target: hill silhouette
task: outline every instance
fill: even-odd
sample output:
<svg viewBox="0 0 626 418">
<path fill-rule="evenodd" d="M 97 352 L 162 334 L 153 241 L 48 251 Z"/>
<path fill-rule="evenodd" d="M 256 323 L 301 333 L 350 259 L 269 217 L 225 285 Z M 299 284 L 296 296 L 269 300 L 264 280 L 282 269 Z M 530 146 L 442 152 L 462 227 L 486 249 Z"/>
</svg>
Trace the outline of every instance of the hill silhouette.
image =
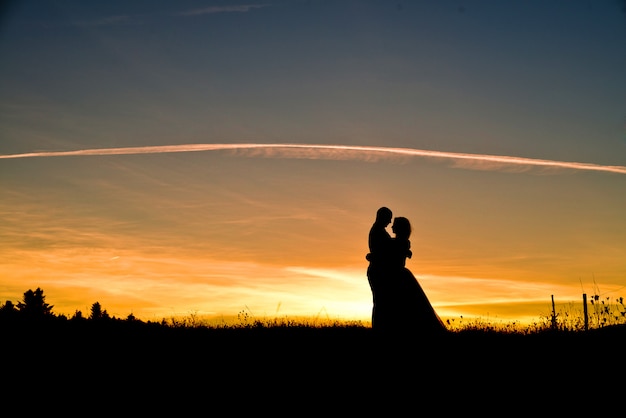
<svg viewBox="0 0 626 418">
<path fill-rule="evenodd" d="M 406 415 L 407 408 L 414 408 L 412 415 L 423 415 L 428 408 L 438 408 L 439 413 L 508 413 L 525 410 L 562 412 L 574 404 L 579 412 L 592 405 L 575 398 L 584 393 L 584 399 L 619 399 L 623 392 L 612 376 L 618 376 L 626 334 L 626 325 L 614 325 L 586 331 L 547 330 L 530 334 L 475 329 L 431 336 L 400 332 L 393 335 L 381 335 L 363 324 L 316 326 L 292 324 L 268 326 L 258 323 L 243 327 L 172 326 L 165 324 L 107 317 L 101 308 L 97 317 L 69 319 L 52 315 L 50 305 L 44 304 L 46 315 L 31 317 L 2 315 L 0 321 L 5 399 L 19 399 L 26 395 L 48 410 L 61 407 L 65 416 L 84 413 L 80 406 L 85 404 L 104 415 L 120 414 L 127 415 L 204 413 L 208 416 L 228 408 L 228 415 L 271 413 L 280 415 L 341 414 L 363 414 L 378 411 L 386 416 Z M 611 410 L 613 404 L 606 404 L 603 411 Z"/>
<path fill-rule="evenodd" d="M 584 332 L 558 332 L 527 335 L 477 331 L 452 333 L 434 339 L 422 338 L 418 335 L 399 335 L 392 338 L 381 338 L 366 327 L 266 327 L 210 329 L 206 328 L 177 328 L 139 322 L 117 321 L 95 322 L 50 321 L 3 324 L 4 358 L 12 360 L 6 374 L 12 375 L 12 385 L 37 393 L 32 381 L 47 381 L 47 393 L 54 393 L 62 387 L 69 392 L 82 393 L 82 385 L 94 392 L 83 396 L 107 396 L 112 403 L 138 390 L 151 392 L 158 399 L 158 392 L 170 400 L 199 396 L 234 394 L 242 402 L 261 393 L 291 401 L 314 395 L 318 390 L 325 394 L 322 403 L 338 393 L 351 398 L 350 393 L 368 394 L 376 387 L 388 396 L 400 396 L 404 402 L 414 399 L 429 403 L 433 392 L 448 391 L 477 396 L 484 390 L 491 396 L 518 396 L 531 390 L 538 391 L 528 403 L 537 401 L 562 385 L 584 384 L 593 374 L 599 360 L 607 359 L 607 369 L 620 358 L 626 335 L 626 327 L 622 325 Z M 155 407 L 154 400 L 144 406 L 144 412 Z"/>
</svg>

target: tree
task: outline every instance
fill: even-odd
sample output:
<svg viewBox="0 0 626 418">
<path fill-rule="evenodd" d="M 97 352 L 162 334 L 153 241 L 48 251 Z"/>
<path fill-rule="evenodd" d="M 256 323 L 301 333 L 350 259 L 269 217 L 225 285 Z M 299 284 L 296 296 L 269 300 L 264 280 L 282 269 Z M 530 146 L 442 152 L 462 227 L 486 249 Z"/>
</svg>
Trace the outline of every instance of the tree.
<svg viewBox="0 0 626 418">
<path fill-rule="evenodd" d="M 35 291 L 30 289 L 24 293 L 24 297 L 22 301 L 18 302 L 17 308 L 21 315 L 29 319 L 43 319 L 53 317 L 52 310 L 53 306 L 45 302 L 45 297 L 42 289 L 38 287 Z"/>
<path fill-rule="evenodd" d="M 83 316 L 82 311 L 78 310 L 76 310 L 74 314 L 71 318 L 71 320 L 78 321 L 84 320 L 85 319 Z"/>
<path fill-rule="evenodd" d="M 91 313 L 89 319 L 94 320 L 96 320 L 109 319 L 109 315 L 106 310 L 103 310 L 100 303 L 96 302 L 92 305 L 91 309 Z"/>
<path fill-rule="evenodd" d="M 13 319 L 17 313 L 18 312 L 15 306 L 12 301 L 8 300 L 7 300 L 5 304 L 1 306 L 0 307 L 0 319 Z"/>
</svg>

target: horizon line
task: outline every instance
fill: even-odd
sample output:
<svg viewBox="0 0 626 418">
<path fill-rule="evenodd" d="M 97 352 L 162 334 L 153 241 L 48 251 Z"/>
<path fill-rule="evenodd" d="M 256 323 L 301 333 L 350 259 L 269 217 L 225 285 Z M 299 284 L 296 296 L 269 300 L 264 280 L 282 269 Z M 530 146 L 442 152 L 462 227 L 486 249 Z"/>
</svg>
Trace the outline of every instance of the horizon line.
<svg viewBox="0 0 626 418">
<path fill-rule="evenodd" d="M 500 155 L 463 153 L 427 150 L 422 149 L 372 146 L 315 144 L 275 143 L 266 144 L 261 143 L 237 143 L 233 144 L 191 144 L 87 149 L 68 151 L 47 151 L 0 155 L 0 159 L 34 158 L 43 157 L 126 155 L 213 151 L 223 150 L 244 151 L 258 151 L 247 156 L 258 157 L 268 157 L 289 158 L 363 160 L 370 161 L 374 158 L 387 156 L 396 157 L 419 157 L 447 159 L 457 162 L 481 163 L 480 168 L 486 170 L 500 170 L 502 165 L 525 166 L 536 166 L 565 169 L 598 171 L 622 174 L 626 174 L 626 166 L 602 165 L 590 163 L 573 162 Z"/>
</svg>

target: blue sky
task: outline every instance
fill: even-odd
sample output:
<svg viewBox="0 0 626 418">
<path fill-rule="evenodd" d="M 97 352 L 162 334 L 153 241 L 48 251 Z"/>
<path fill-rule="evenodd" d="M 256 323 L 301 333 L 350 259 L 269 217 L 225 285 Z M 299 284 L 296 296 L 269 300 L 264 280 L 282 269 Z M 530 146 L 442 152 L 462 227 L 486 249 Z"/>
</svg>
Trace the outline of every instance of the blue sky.
<svg viewBox="0 0 626 418">
<path fill-rule="evenodd" d="M 624 146 L 624 13 L 619 2 L 486 2 L 371 2 L 331 1 L 260 3 L 243 7 L 235 2 L 109 2 L 91 5 L 76 1 L 18 1 L 4 13 L 2 87 L 5 110 L 2 124 L 9 130 L 33 112 L 46 112 L 46 120 L 30 127 L 31 135 L 70 145 L 103 146 L 219 141 L 391 144 L 450 151 L 522 155 L 530 157 L 581 160 L 617 165 Z M 28 139 L 21 135 L 22 150 L 30 150 Z M 166 122 L 155 127 L 156 117 Z"/>
</svg>

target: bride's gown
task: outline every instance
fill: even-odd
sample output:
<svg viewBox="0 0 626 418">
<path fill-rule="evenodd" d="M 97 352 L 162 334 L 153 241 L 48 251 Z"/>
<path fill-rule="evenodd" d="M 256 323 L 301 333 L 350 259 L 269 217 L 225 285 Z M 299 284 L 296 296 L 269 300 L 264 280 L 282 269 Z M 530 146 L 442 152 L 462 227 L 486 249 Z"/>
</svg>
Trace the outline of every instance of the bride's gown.
<svg viewBox="0 0 626 418">
<path fill-rule="evenodd" d="M 399 331 L 416 332 L 422 334 L 440 334 L 447 331 L 445 325 L 432 306 L 427 296 L 413 273 L 405 266 L 407 257 L 411 254 L 409 250 L 410 242 L 405 242 L 399 241 L 394 243 L 395 258 L 393 262 L 393 273 L 389 278 L 392 283 L 394 319 L 391 321 Z"/>
</svg>

